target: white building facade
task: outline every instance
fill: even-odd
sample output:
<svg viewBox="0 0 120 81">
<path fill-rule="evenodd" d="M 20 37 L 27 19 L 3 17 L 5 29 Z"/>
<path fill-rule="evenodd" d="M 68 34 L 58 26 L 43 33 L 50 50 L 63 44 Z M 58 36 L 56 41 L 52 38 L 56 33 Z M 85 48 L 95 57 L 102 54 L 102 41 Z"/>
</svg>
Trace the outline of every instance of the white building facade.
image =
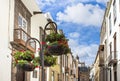
<svg viewBox="0 0 120 81">
<path fill-rule="evenodd" d="M 120 39 L 120 0 L 109 0 L 108 3 L 105 13 L 102 25 L 100 39 L 100 44 L 103 45 L 104 45 L 104 66 L 101 67 L 104 68 L 104 74 L 106 75 L 104 80 L 107 81 L 120 81 L 120 76 L 119 78 L 120 72 L 120 41 L 119 43 Z"/>
<path fill-rule="evenodd" d="M 26 33 L 21 33 L 23 37 L 22 40 L 25 41 L 27 40 L 27 36 L 30 36 L 35 38 L 39 40 L 40 40 L 40 26 L 43 27 L 48 23 L 46 17 L 42 14 L 38 14 L 36 15 L 32 13 L 35 11 L 40 12 L 40 10 L 35 1 L 35 0 L 3 0 L 4 1 L 0 1 L 0 9 L 2 13 L 0 13 L 0 23 L 1 27 L 0 28 L 0 38 L 1 36 L 0 43 L 0 53 L 1 51 L 0 58 L 0 64 L 1 62 L 0 71 L 0 77 L 1 75 L 0 81 L 19 81 L 16 78 L 16 68 L 14 68 L 12 64 L 13 60 L 12 54 L 16 49 L 10 43 L 15 41 L 15 37 L 14 36 L 18 34 L 14 32 L 17 30 L 15 29 L 21 29 L 23 30 L 21 31 Z M 37 71 L 35 76 L 33 78 L 33 72 L 25 72 L 23 76 L 24 80 L 20 77 L 19 78 L 20 81 L 40 81 L 39 68 L 34 69 Z M 39 45 L 37 42 L 35 51 L 36 51 L 38 50 L 39 46 Z M 36 56 L 38 53 L 36 52 Z M 25 34 L 28 33 L 29 35 Z"/>
</svg>

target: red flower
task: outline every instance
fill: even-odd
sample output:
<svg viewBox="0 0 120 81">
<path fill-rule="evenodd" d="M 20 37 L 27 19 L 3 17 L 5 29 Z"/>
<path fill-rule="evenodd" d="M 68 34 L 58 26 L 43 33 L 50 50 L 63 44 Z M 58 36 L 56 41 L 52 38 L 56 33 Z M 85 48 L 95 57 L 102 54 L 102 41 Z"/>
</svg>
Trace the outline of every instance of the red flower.
<svg viewBox="0 0 120 81">
<path fill-rule="evenodd" d="M 18 50 L 21 52 L 25 52 L 25 50 Z"/>
<path fill-rule="evenodd" d="M 36 68 L 40 68 L 40 66 L 36 66 Z"/>
<path fill-rule="evenodd" d="M 43 45 L 45 45 L 47 43 L 43 41 L 43 42 L 40 43 Z"/>
<path fill-rule="evenodd" d="M 51 46 L 48 46 L 48 48 L 51 48 Z"/>
<path fill-rule="evenodd" d="M 40 48 L 38 48 L 38 51 L 42 49 Z"/>
<path fill-rule="evenodd" d="M 34 54 L 32 54 L 32 58 L 34 58 Z"/>
</svg>

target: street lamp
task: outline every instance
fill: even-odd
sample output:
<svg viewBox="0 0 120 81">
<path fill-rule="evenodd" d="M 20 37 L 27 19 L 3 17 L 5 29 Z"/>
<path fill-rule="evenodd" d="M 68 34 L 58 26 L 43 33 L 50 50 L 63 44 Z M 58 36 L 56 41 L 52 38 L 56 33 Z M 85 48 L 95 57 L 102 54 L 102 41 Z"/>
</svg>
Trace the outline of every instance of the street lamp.
<svg viewBox="0 0 120 81">
<path fill-rule="evenodd" d="M 27 39 L 27 40 L 25 44 L 25 45 L 27 49 L 28 42 L 31 40 L 37 41 L 39 44 L 39 48 L 41 48 L 41 52 L 39 49 L 39 54 L 41 61 L 40 59 L 41 68 L 42 72 L 41 81 L 44 81 L 44 77 L 45 79 L 44 74 L 44 57 L 43 50 L 45 49 L 43 44 L 41 45 L 40 41 L 38 39 L 34 38 L 31 38 Z M 44 42 L 45 38 L 45 36 L 46 32 L 44 31 L 49 30 L 54 30 L 56 34 L 57 32 L 57 24 L 54 22 L 49 22 L 45 25 L 44 30 L 41 28 L 43 32 L 42 37 L 42 42 Z M 54 24 L 55 26 L 55 28 L 47 28 L 49 24 Z"/>
<path fill-rule="evenodd" d="M 41 46 L 40 41 L 38 39 L 34 38 L 30 38 L 26 41 L 25 46 L 27 47 L 28 42 L 31 40 L 37 41 L 39 44 L 39 48 L 42 48 L 41 51 L 39 49 L 39 54 L 41 61 L 40 59 L 40 63 L 42 66 L 41 65 L 42 73 L 41 81 L 44 81 L 44 53 L 43 55 L 44 46 Z M 43 39 L 44 39 L 44 38 L 43 37 Z"/>
</svg>

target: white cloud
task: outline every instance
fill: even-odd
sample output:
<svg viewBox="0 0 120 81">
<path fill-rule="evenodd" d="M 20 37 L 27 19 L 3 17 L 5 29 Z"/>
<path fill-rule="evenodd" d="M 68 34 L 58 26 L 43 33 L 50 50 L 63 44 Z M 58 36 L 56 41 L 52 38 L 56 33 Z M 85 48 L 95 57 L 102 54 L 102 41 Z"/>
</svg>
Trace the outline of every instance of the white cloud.
<svg viewBox="0 0 120 81">
<path fill-rule="evenodd" d="M 79 38 L 80 36 L 81 35 L 77 32 L 72 32 L 74 33 L 70 33 L 69 36 L 71 38 Z"/>
<path fill-rule="evenodd" d="M 37 3 L 40 7 L 42 9 L 46 8 L 46 6 L 52 6 L 48 8 L 50 9 L 53 8 L 51 9 L 61 7 L 66 7 L 68 5 L 72 5 L 72 4 L 76 5 L 78 3 L 82 3 L 91 2 L 89 3 L 95 2 L 106 5 L 106 2 L 109 0 L 66 0 L 68 1 L 60 0 L 36 0 Z M 63 3 L 64 3 L 64 4 L 63 5 Z"/>
<path fill-rule="evenodd" d="M 74 56 L 76 57 L 77 54 L 80 58 L 80 61 L 85 61 L 88 65 L 92 64 L 96 56 L 98 48 L 98 45 L 93 43 L 89 45 L 80 45 L 78 40 L 70 39 L 69 40 L 69 45 Z"/>
<path fill-rule="evenodd" d="M 94 26 L 100 26 L 101 24 L 102 19 L 104 12 L 103 8 L 102 10 L 98 5 L 85 4 L 85 5 L 81 3 L 79 3 L 79 4 L 71 6 L 67 6 L 67 8 L 63 11 L 65 12 L 58 12 L 57 15 L 57 20 L 62 22 L 62 21 L 66 22 L 70 22 L 78 24 L 81 24 L 87 26 L 91 25 Z"/>
</svg>

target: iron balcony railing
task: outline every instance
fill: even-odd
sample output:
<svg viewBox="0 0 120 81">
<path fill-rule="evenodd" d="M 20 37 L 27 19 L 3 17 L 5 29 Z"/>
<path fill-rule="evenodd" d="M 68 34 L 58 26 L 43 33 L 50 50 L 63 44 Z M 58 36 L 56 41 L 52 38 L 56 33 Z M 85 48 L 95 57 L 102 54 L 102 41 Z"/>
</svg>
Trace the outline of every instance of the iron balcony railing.
<svg viewBox="0 0 120 81">
<path fill-rule="evenodd" d="M 109 66 L 115 63 L 117 63 L 117 58 L 118 52 L 116 51 L 112 51 L 109 56 L 108 59 L 108 64 Z"/>
<path fill-rule="evenodd" d="M 28 39 L 32 37 L 25 31 L 21 28 L 16 28 L 18 29 L 14 29 L 14 42 L 15 42 L 19 45 L 21 45 L 21 47 L 26 47 L 25 44 Z M 28 49 L 32 51 L 33 52 L 35 52 L 36 46 L 36 42 L 34 40 L 30 40 L 28 43 L 27 48 Z"/>
<path fill-rule="evenodd" d="M 70 69 L 67 65 L 65 68 L 65 73 L 69 73 L 68 74 L 70 73 Z"/>
<path fill-rule="evenodd" d="M 99 67 L 105 66 L 104 65 L 104 52 L 102 50 L 99 54 Z"/>
<path fill-rule="evenodd" d="M 76 69 L 74 68 L 72 69 L 71 70 L 71 75 L 75 76 L 76 72 Z"/>
</svg>

